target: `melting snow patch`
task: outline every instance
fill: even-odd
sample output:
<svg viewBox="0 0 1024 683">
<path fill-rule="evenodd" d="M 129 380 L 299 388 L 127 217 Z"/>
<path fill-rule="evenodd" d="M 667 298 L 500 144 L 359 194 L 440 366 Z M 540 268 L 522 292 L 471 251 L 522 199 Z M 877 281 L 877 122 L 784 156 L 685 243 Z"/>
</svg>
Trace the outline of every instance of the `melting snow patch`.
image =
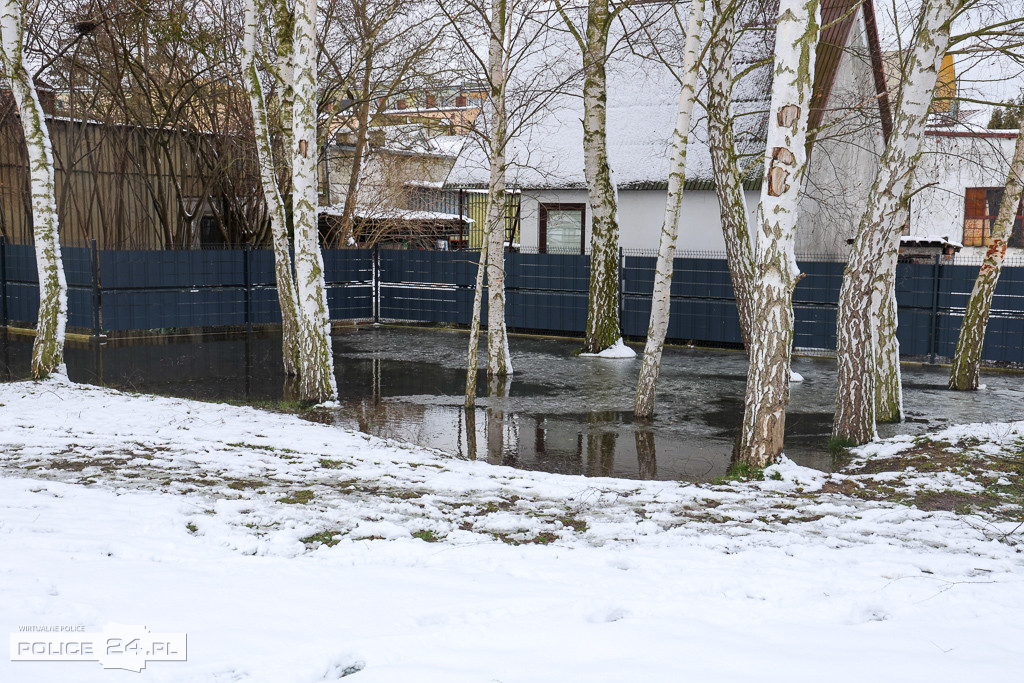
<svg viewBox="0 0 1024 683">
<path fill-rule="evenodd" d="M 626 345 L 620 336 L 613 345 L 598 353 L 580 353 L 580 357 L 590 357 L 620 359 L 628 359 L 636 357 L 636 352 L 631 348 Z"/>
</svg>

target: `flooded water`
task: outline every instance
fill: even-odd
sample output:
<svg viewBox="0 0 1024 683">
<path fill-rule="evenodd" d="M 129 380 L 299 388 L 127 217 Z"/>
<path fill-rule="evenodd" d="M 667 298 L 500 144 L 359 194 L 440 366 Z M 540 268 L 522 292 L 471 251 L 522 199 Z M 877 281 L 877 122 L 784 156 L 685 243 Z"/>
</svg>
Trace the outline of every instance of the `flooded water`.
<svg viewBox="0 0 1024 683">
<path fill-rule="evenodd" d="M 370 327 L 334 336 L 334 351 L 342 407 L 327 416 L 334 423 L 380 436 L 405 440 L 464 457 L 533 470 L 626 478 L 703 480 L 725 473 L 741 414 L 746 365 L 742 352 L 666 348 L 659 383 L 658 414 L 651 424 L 633 423 L 631 406 L 640 360 L 610 360 L 575 357 L 580 341 L 517 337 L 510 341 L 516 373 L 506 385 L 489 387 L 481 372 L 478 408 L 468 416 L 462 408 L 467 333 L 423 328 Z M 202 399 L 257 403 L 277 401 L 288 393 L 281 367 L 279 337 L 255 335 L 251 337 L 69 347 L 66 354 L 71 379 L 143 392 Z M 944 388 L 949 369 L 912 365 L 903 367 L 907 422 L 881 426 L 882 435 L 931 431 L 956 422 L 1024 420 L 1024 375 L 992 371 L 982 375 L 987 388 L 978 392 L 950 392 Z M 827 448 L 834 402 L 836 366 L 832 359 L 797 357 L 793 366 L 806 380 L 792 386 L 787 423 L 787 456 L 804 465 L 827 470 L 833 466 Z M 0 379 L 21 378 L 29 372 L 30 339 L 0 337 Z"/>
</svg>

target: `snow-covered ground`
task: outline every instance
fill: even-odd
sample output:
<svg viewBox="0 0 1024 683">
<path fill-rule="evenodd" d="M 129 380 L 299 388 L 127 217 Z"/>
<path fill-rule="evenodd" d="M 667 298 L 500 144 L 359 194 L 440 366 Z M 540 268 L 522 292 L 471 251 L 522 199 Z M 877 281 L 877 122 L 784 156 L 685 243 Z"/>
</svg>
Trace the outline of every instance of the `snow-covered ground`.
<svg viewBox="0 0 1024 683">
<path fill-rule="evenodd" d="M 99 633 L 108 622 L 144 625 L 154 632 L 188 634 L 188 662 L 151 662 L 141 674 L 102 668 L 97 662 L 0 662 L 0 681 L 322 681 L 351 674 L 351 681 L 977 681 L 1020 681 L 1024 650 L 1024 556 L 1014 508 L 995 493 L 1020 493 L 1024 423 L 959 427 L 923 440 L 897 439 L 863 448 L 845 475 L 827 475 L 785 462 L 766 471 L 766 480 L 715 486 L 586 478 L 527 472 L 464 461 L 285 415 L 225 405 L 130 394 L 54 381 L 0 384 L 0 632 L 35 625 L 78 625 Z"/>
</svg>

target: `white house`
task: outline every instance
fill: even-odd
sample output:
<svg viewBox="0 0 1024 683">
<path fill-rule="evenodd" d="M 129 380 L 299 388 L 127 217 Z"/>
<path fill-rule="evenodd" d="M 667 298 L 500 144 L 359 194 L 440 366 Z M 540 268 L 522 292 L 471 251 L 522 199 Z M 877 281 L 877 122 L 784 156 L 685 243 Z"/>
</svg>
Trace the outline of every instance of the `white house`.
<svg viewBox="0 0 1024 683">
<path fill-rule="evenodd" d="M 873 16 L 866 17 L 857 0 L 824 0 L 822 26 L 826 26 L 819 43 L 811 124 L 820 131 L 814 144 L 798 234 L 798 251 L 818 253 L 844 253 L 847 238 L 853 235 L 883 143 L 883 120 L 888 113 L 873 103 L 884 101 L 884 79 L 877 81 L 871 57 L 880 55 Z M 680 87 L 671 70 L 659 61 L 623 51 L 609 59 L 607 112 L 609 159 L 618 191 L 621 246 L 627 249 L 657 250 L 666 194 L 671 142 Z M 585 183 L 582 142 L 582 99 L 574 93 L 558 97 L 511 142 L 509 186 L 521 192 L 519 243 L 524 250 L 576 252 L 588 250 L 591 219 Z M 688 149 L 684 221 L 680 226 L 678 248 L 683 251 L 724 251 L 719 208 L 713 180 L 705 111 L 697 104 Z M 771 63 L 751 70 L 735 87 L 735 110 L 738 148 L 754 162 L 745 186 L 748 206 L 753 217 L 759 197 L 760 165 L 771 86 Z M 478 145 L 469 145 L 460 153 L 445 184 L 448 189 L 486 189 L 488 162 Z M 738 59 L 751 64 L 772 54 L 764 33 L 738 46 Z"/>
<path fill-rule="evenodd" d="M 911 236 L 935 235 L 964 245 L 963 253 L 976 257 L 984 253 L 991 227 L 997 215 L 1017 137 L 1017 131 L 971 130 L 964 126 L 928 130 L 925 146 L 915 179 L 919 191 L 912 197 L 909 232 Z M 1009 244 L 1012 253 L 1021 254 L 1024 247 L 1020 208 Z"/>
</svg>

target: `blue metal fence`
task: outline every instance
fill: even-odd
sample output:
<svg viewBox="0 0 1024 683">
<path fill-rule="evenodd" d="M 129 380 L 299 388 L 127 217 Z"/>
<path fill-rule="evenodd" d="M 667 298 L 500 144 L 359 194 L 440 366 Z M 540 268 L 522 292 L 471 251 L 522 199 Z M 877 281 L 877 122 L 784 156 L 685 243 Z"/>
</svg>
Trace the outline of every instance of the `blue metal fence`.
<svg viewBox="0 0 1024 683">
<path fill-rule="evenodd" d="M 69 326 L 95 333 L 279 323 L 273 253 L 268 250 L 112 251 L 93 248 L 64 247 L 62 251 L 69 288 Z M 478 252 L 347 249 L 322 252 L 331 319 L 373 319 L 462 324 L 470 323 Z M 585 329 L 590 257 L 585 255 L 509 253 L 505 258 L 508 325 L 513 329 L 577 335 Z M 963 314 L 979 265 L 950 264 L 937 258 L 932 263 L 901 263 L 896 271 L 902 353 L 914 356 L 951 357 Z M 724 258 L 707 255 L 675 259 L 668 340 L 713 345 L 740 345 L 741 337 L 728 268 Z M 835 347 L 836 304 L 845 263 L 821 258 L 798 261 L 804 275 L 794 292 L 795 347 L 829 350 Z M 984 351 L 985 360 L 1024 364 L 1024 267 L 1005 267 L 994 300 Z M 0 323 L 33 324 L 38 307 L 38 290 L 33 246 L 5 244 L 0 238 Z M 656 257 L 649 255 L 623 255 L 620 260 L 622 329 L 626 337 L 643 338 L 647 332 Z"/>
</svg>

